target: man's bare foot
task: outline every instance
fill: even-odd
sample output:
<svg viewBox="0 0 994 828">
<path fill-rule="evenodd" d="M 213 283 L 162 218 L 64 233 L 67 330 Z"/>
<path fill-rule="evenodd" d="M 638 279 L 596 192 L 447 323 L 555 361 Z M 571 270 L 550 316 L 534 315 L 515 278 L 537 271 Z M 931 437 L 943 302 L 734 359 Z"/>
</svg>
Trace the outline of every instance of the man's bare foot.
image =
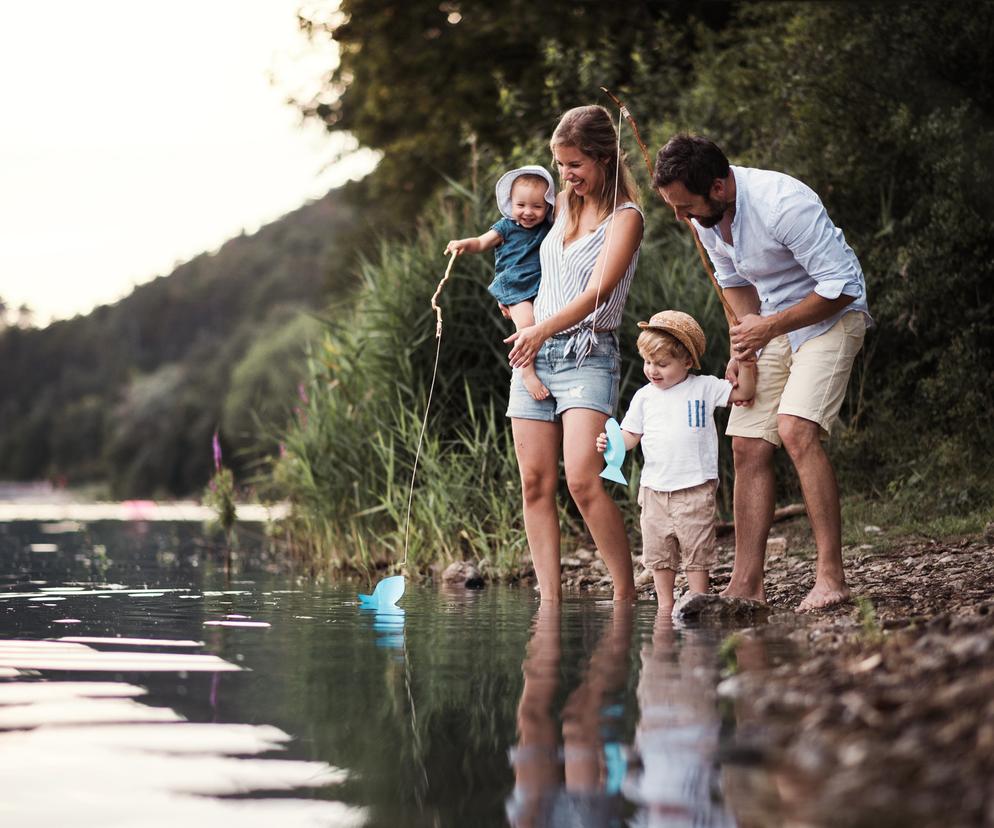
<svg viewBox="0 0 994 828">
<path fill-rule="evenodd" d="M 834 588 L 817 583 L 798 606 L 797 612 L 806 612 L 828 608 L 850 601 L 850 590 L 844 585 L 840 588 Z"/>
<path fill-rule="evenodd" d="M 549 391 L 544 385 L 538 377 L 533 366 L 530 365 L 522 370 L 522 379 L 526 389 L 535 400 L 542 400 L 549 396 Z"/>
<path fill-rule="evenodd" d="M 758 591 L 750 589 L 730 583 L 726 588 L 719 593 L 720 597 L 729 598 L 743 598 L 757 601 L 766 604 L 765 588 L 761 585 Z"/>
</svg>

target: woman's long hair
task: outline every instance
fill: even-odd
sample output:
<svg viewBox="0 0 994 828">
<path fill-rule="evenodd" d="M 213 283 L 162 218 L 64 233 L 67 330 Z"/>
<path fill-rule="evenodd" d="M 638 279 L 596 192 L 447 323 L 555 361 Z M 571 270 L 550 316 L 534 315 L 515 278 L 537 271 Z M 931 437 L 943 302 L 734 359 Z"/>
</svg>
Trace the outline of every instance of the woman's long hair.
<svg viewBox="0 0 994 828">
<path fill-rule="evenodd" d="M 573 108 L 563 114 L 550 141 L 550 147 L 554 152 L 557 146 L 571 146 L 602 164 L 603 178 L 599 192 L 590 194 L 598 203 L 600 220 L 605 218 L 613 211 L 615 179 L 620 164 L 618 179 L 618 203 L 638 200 L 638 191 L 633 177 L 627 166 L 625 152 L 621 150 L 619 159 L 618 135 L 609 112 L 602 106 L 590 105 Z M 569 213 L 569 224 L 566 235 L 575 234 L 584 200 L 566 186 L 567 202 Z"/>
</svg>

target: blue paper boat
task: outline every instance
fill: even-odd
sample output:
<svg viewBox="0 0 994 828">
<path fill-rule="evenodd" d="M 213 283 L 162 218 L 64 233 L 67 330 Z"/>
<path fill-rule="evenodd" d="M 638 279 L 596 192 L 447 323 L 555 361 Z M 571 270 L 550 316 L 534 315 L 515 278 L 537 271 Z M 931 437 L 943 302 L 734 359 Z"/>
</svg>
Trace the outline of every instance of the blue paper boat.
<svg viewBox="0 0 994 828">
<path fill-rule="evenodd" d="M 376 586 L 372 595 L 359 594 L 360 608 L 381 609 L 394 606 L 404 593 L 405 587 L 405 580 L 403 576 L 392 576 L 381 580 Z"/>
<path fill-rule="evenodd" d="M 609 418 L 604 426 L 607 437 L 607 448 L 604 453 L 604 458 L 606 465 L 605 469 L 600 473 L 601 477 L 627 486 L 627 481 L 620 469 L 626 454 L 626 450 L 622 431 L 619 424 L 614 418 Z"/>
</svg>

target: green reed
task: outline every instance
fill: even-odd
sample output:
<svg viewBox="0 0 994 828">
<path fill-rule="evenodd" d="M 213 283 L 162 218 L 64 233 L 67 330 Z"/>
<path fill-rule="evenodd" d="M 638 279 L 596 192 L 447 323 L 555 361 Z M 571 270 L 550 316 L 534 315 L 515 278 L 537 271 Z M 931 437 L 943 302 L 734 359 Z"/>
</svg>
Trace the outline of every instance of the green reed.
<svg viewBox="0 0 994 828">
<path fill-rule="evenodd" d="M 309 354 L 305 401 L 282 439 L 283 455 L 275 464 L 273 479 L 277 493 L 293 502 L 294 513 L 283 529 L 300 564 L 312 570 L 394 568 L 403 560 L 411 480 L 436 354 L 435 317 L 428 302 L 448 263 L 442 252 L 448 239 L 481 233 L 497 218 L 489 193 L 478 197 L 455 185 L 435 205 L 411 239 L 384 242 L 360 263 L 361 288 L 352 305 L 330 310 L 324 336 Z M 493 254 L 460 256 L 439 299 L 444 319 L 437 374 L 411 501 L 408 562 L 411 573 L 461 558 L 475 561 L 492 576 L 512 578 L 529 565 L 521 512 L 520 486 L 509 424 L 504 416 L 510 375 L 503 339 L 514 329 L 501 317 L 486 288 L 493 275 Z M 636 350 L 637 322 L 664 308 L 679 308 L 697 316 L 710 339 L 703 369 L 723 373 L 727 344 L 724 319 L 694 252 L 691 240 L 666 211 L 653 204 L 647 208 L 646 241 L 619 336 L 623 356 L 620 418 L 633 392 L 645 382 Z M 637 458 L 625 466 L 632 485 L 612 490 L 634 530 Z M 567 544 L 584 542 L 581 523 L 562 485 L 560 503 Z"/>
</svg>

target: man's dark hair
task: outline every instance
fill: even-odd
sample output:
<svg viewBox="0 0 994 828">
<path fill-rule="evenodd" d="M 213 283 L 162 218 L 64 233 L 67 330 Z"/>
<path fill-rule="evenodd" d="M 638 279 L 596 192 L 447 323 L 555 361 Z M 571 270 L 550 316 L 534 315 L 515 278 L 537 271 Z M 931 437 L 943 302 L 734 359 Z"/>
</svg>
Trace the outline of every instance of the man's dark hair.
<svg viewBox="0 0 994 828">
<path fill-rule="evenodd" d="M 685 134 L 678 134 L 670 139 L 658 153 L 654 170 L 653 183 L 657 189 L 677 181 L 682 182 L 689 192 L 696 195 L 707 196 L 715 179 L 727 177 L 730 171 L 728 159 L 717 145 L 704 137 Z"/>
</svg>

